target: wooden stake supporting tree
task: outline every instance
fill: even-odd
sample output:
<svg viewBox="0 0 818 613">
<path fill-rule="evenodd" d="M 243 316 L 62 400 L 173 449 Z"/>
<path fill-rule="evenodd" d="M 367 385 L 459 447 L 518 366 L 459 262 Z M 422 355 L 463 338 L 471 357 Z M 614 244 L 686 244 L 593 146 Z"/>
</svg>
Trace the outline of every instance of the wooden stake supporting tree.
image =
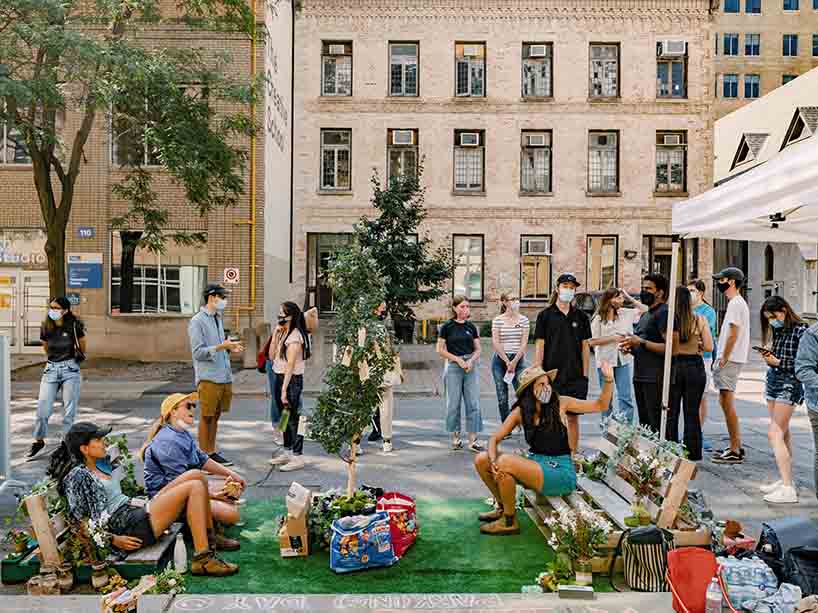
<svg viewBox="0 0 818 613">
<path fill-rule="evenodd" d="M 395 354 L 387 340 L 388 332 L 373 312 L 385 299 L 385 281 L 370 250 L 363 247 L 356 241 L 338 255 L 329 267 L 328 282 L 333 291 L 336 310 L 336 333 L 335 346 L 337 354 L 325 377 L 327 388 L 319 397 L 311 422 L 311 437 L 321 443 L 328 453 L 339 454 L 347 463 L 348 474 L 347 495 L 353 496 L 356 486 L 356 457 L 361 435 L 381 402 L 381 388 L 385 374 L 394 366 Z M 350 450 L 347 458 L 342 453 L 346 446 Z"/>
</svg>

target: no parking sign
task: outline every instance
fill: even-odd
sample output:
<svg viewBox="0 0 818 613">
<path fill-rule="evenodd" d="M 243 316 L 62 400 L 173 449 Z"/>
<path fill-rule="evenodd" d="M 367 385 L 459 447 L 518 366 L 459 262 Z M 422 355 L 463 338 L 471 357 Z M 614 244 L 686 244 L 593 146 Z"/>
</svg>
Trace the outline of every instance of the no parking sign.
<svg viewBox="0 0 818 613">
<path fill-rule="evenodd" d="M 240 279 L 240 272 L 238 268 L 234 267 L 228 267 L 224 269 L 223 280 L 224 284 L 237 285 Z"/>
</svg>

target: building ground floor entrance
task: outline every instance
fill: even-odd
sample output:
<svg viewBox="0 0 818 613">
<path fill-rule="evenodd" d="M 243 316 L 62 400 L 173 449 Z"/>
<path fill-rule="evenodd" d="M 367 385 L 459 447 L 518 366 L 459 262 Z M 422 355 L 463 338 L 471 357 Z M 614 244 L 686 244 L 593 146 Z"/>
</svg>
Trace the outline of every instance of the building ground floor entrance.
<svg viewBox="0 0 818 613">
<path fill-rule="evenodd" d="M 40 351 L 40 325 L 47 309 L 49 294 L 48 271 L 7 268 L 0 268 L 0 333 L 10 338 L 11 353 L 35 353 Z"/>
</svg>

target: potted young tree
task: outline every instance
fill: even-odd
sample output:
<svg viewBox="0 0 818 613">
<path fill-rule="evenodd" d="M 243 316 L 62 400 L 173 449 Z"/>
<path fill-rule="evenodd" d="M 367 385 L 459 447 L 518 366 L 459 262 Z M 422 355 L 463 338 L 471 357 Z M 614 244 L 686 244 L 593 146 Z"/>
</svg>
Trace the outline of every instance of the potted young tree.
<svg viewBox="0 0 818 613">
<path fill-rule="evenodd" d="M 565 555 L 571 562 L 574 571 L 576 583 L 580 585 L 591 585 L 593 580 L 592 571 L 592 560 L 598 553 L 600 547 L 607 543 L 607 538 L 612 528 L 608 521 L 588 507 L 583 506 L 577 509 L 567 507 L 544 520 L 551 533 L 549 544 L 557 553 Z"/>
</svg>

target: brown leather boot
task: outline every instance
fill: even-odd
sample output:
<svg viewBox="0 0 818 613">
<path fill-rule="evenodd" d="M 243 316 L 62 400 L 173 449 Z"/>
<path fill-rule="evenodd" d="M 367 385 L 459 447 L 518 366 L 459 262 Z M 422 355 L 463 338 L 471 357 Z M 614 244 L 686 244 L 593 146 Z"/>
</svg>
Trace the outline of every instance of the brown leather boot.
<svg viewBox="0 0 818 613">
<path fill-rule="evenodd" d="M 213 549 L 217 551 L 235 551 L 240 549 L 240 541 L 226 537 L 222 534 L 216 533 L 210 540 L 210 544 Z"/>
<path fill-rule="evenodd" d="M 482 525 L 480 529 L 481 533 L 491 535 L 510 535 L 519 534 L 520 530 L 516 515 L 512 516 L 502 516 L 493 522 Z"/>
<path fill-rule="evenodd" d="M 223 561 L 216 557 L 212 551 L 207 551 L 194 557 L 191 564 L 191 571 L 192 575 L 201 575 L 219 577 L 229 576 L 235 574 L 239 571 L 239 565 Z"/>
<path fill-rule="evenodd" d="M 490 511 L 479 514 L 479 521 L 484 522 L 490 522 L 495 521 L 501 518 L 503 514 L 502 507 L 494 507 L 494 509 Z"/>
</svg>

